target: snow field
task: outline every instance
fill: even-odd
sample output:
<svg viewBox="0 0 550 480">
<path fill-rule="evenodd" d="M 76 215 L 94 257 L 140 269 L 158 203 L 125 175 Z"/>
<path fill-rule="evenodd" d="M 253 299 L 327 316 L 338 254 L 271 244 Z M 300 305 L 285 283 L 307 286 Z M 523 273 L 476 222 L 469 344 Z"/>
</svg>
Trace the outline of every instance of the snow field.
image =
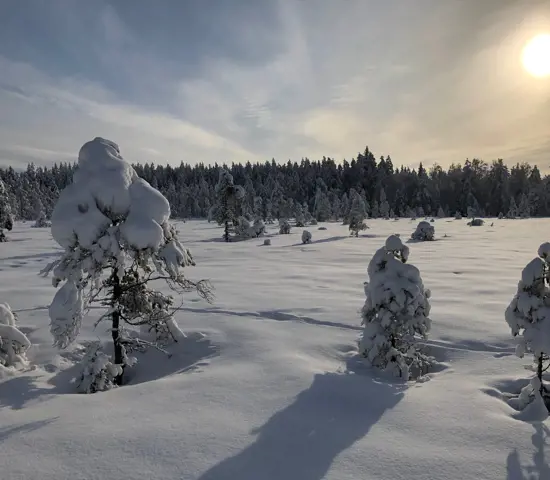
<svg viewBox="0 0 550 480">
<path fill-rule="evenodd" d="M 190 279 L 210 278 L 216 290 L 213 306 L 189 295 L 176 320 L 189 337 L 175 348 L 170 359 L 157 352 L 148 352 L 130 375 L 130 386 L 94 395 L 76 395 L 70 383 L 79 346 L 60 352 L 52 348 L 47 308 L 55 293 L 50 280 L 36 275 L 60 251 L 47 229 L 31 229 L 31 223 L 17 223 L 0 250 L 0 301 L 7 301 L 18 315 L 20 328 L 34 344 L 27 356 L 35 368 L 18 376 L 6 376 L 0 384 L 1 479 L 84 479 L 316 480 L 470 479 L 513 480 L 550 478 L 545 425 L 531 425 L 514 418 L 516 412 L 501 399 L 502 391 L 520 390 L 531 374 L 522 367 L 530 361 L 513 356 L 515 345 L 504 319 L 504 311 L 514 294 L 523 268 L 547 239 L 549 220 L 496 220 L 476 228 L 466 227 L 466 220 L 436 219 L 434 242 L 410 243 L 410 262 L 419 269 L 426 288 L 430 288 L 432 328 L 428 342 L 434 355 L 448 366 L 422 383 L 402 384 L 379 378 L 355 359 L 368 261 L 391 233 L 399 233 L 405 242 L 419 222 L 368 219 L 369 229 L 350 239 L 347 226 L 326 222 L 326 232 L 307 226 L 314 236 L 311 244 L 301 245 L 302 228 L 293 228 L 290 235 L 277 235 L 278 226 L 267 226 L 273 245 L 263 247 L 263 238 L 226 244 L 221 242 L 222 228 L 201 221 L 176 224 L 183 244 L 190 249 L 198 266 L 184 269 Z M 104 324 L 93 330 L 93 321 L 101 312 L 93 309 L 78 341 L 108 338 Z"/>
</svg>

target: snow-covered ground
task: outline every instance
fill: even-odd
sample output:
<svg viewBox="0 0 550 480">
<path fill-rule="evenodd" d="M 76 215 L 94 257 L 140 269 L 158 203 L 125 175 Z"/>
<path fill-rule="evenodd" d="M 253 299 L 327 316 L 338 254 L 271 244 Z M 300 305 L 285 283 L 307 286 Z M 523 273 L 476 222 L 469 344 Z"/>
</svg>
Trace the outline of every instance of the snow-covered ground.
<svg viewBox="0 0 550 480">
<path fill-rule="evenodd" d="M 0 478 L 4 480 L 153 479 L 242 480 L 397 480 L 478 479 L 491 480 L 550 479 L 546 424 L 529 424 L 516 419 L 517 413 L 503 401 L 501 391 L 518 391 L 530 374 L 524 367 L 530 359 L 517 359 L 503 313 L 515 292 L 522 269 L 548 237 L 550 220 L 493 220 L 480 227 L 467 227 L 466 220 L 436 219 L 436 242 L 410 243 L 410 262 L 419 268 L 426 287 L 432 289 L 432 329 L 429 341 L 433 354 L 449 366 L 424 382 L 405 385 L 383 380 L 354 360 L 368 261 L 389 234 L 398 233 L 407 239 L 419 222 L 368 220 L 370 229 L 351 239 L 345 226 L 328 222 L 325 232 L 311 226 L 312 244 L 301 245 L 302 228 L 280 236 L 271 226 L 272 246 L 263 246 L 263 238 L 228 244 L 220 242 L 223 229 L 205 222 L 177 223 L 181 239 L 191 250 L 198 266 L 186 269 L 190 279 L 211 278 L 216 290 L 213 306 L 190 295 L 177 319 L 189 338 L 174 349 L 170 359 L 155 351 L 148 353 L 133 370 L 130 386 L 92 395 L 75 394 L 71 380 L 76 373 L 77 346 L 59 354 L 51 345 L 47 308 L 55 293 L 50 280 L 36 274 L 61 251 L 47 229 L 31 228 L 31 223 L 17 223 L 9 236 L 12 241 L 0 245 L 0 301 L 8 302 L 17 313 L 20 327 L 34 344 L 29 355 L 33 370 L 0 380 Z M 79 340 L 108 336 L 102 324 L 95 331 L 90 317 Z"/>
</svg>

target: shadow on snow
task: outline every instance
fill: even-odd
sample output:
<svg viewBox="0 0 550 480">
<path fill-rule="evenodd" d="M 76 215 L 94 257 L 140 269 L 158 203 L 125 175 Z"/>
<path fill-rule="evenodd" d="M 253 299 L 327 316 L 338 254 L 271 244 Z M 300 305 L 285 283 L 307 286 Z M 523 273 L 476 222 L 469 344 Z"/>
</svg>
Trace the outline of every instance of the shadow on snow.
<svg viewBox="0 0 550 480">
<path fill-rule="evenodd" d="M 550 466 L 546 457 L 545 452 L 548 446 L 547 442 L 550 432 L 547 426 L 542 423 L 533 424 L 535 431 L 531 438 L 534 451 L 532 458 L 532 464 L 522 466 L 518 451 L 515 449 L 510 452 L 507 458 L 507 480 L 541 480 L 550 479 Z"/>
<path fill-rule="evenodd" d="M 386 412 L 396 406 L 403 397 L 406 387 L 403 383 L 395 385 L 378 381 L 372 377 L 350 373 L 325 373 L 315 375 L 311 386 L 300 393 L 290 405 L 275 414 L 262 426 L 250 433 L 257 436 L 253 443 L 237 454 L 220 462 L 202 475 L 198 480 L 320 480 L 325 478 L 335 458 L 367 434 Z"/>
</svg>

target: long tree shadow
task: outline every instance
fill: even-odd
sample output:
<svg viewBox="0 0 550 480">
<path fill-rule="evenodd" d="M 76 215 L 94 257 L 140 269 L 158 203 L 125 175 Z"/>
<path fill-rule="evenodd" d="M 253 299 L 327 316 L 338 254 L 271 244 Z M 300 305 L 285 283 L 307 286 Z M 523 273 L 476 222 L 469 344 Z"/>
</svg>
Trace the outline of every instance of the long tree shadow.
<svg viewBox="0 0 550 480">
<path fill-rule="evenodd" d="M 394 407 L 403 397 L 405 385 L 395 385 L 379 382 L 368 376 L 352 374 L 325 373 L 316 375 L 310 387 L 299 394 L 293 403 L 274 415 L 260 428 L 252 432 L 258 435 L 255 442 L 234 456 L 222 461 L 203 474 L 199 480 L 320 480 L 324 478 L 336 457 L 368 433 L 386 411 Z"/>
<path fill-rule="evenodd" d="M 537 423 L 533 425 L 535 431 L 531 438 L 535 450 L 533 454 L 533 461 L 531 465 L 522 466 L 518 451 L 515 449 L 507 456 L 507 480 L 545 480 L 550 479 L 550 466 L 544 452 L 548 448 L 547 440 L 550 435 L 550 431 L 547 426 L 541 423 Z"/>
<path fill-rule="evenodd" d="M 60 417 L 55 417 L 43 420 L 33 421 L 23 424 L 8 426 L 4 426 L 0 427 L 0 443 L 6 440 L 10 437 L 14 435 L 19 436 L 27 432 L 31 432 L 37 430 L 50 424 L 57 420 Z"/>
</svg>

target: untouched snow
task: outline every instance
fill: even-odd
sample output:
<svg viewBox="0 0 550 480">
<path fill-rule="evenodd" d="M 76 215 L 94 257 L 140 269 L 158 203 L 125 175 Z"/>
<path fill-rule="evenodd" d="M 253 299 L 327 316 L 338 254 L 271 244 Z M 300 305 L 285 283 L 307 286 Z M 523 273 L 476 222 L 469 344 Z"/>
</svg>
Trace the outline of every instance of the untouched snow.
<svg viewBox="0 0 550 480">
<path fill-rule="evenodd" d="M 60 352 L 52 347 L 47 309 L 55 293 L 50 280 L 36 274 L 61 251 L 47 229 L 33 229 L 30 224 L 15 223 L 9 242 L 0 245 L 0 302 L 8 302 L 18 316 L 18 327 L 34 343 L 26 356 L 34 367 L 25 373 L 3 379 L 0 384 L 1 480 L 149 479 L 244 480 L 470 480 L 550 479 L 550 452 L 547 423 L 526 423 L 506 401 L 507 392 L 519 393 L 532 374 L 523 368 L 530 360 L 517 358 L 504 313 L 516 290 L 523 269 L 548 237 L 550 220 L 495 220 L 494 227 L 468 228 L 465 221 L 437 219 L 438 238 L 434 242 L 410 243 L 411 258 L 432 292 L 430 348 L 433 355 L 448 366 L 422 383 L 389 383 L 355 360 L 368 262 L 392 232 L 408 238 L 415 224 L 405 218 L 399 221 L 370 220 L 368 233 L 352 239 L 346 226 L 326 222 L 327 231 L 317 231 L 311 244 L 301 245 L 302 228 L 293 228 L 290 235 L 278 235 L 276 226 L 267 227 L 272 246 L 263 246 L 263 238 L 228 244 L 221 242 L 222 229 L 206 222 L 177 223 L 181 238 L 192 251 L 197 265 L 186 272 L 193 279 L 210 278 L 217 291 L 213 306 L 189 295 L 176 319 L 186 335 L 175 347 L 171 359 L 151 350 L 131 372 L 131 385 L 94 395 L 78 395 L 69 381 L 78 374 L 79 345 Z M 81 341 L 109 337 L 106 323 L 92 329 L 101 309 L 82 321 Z"/>
</svg>

